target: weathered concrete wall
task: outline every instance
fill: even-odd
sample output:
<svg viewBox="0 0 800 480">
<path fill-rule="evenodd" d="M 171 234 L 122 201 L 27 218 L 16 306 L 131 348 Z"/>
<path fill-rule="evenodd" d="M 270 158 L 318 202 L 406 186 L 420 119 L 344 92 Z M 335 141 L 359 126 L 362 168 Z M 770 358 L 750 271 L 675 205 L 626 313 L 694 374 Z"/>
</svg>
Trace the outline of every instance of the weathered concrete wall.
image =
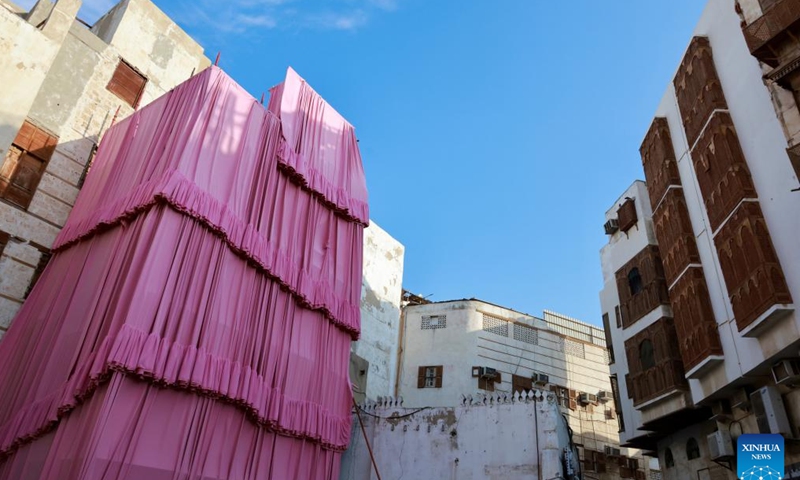
<svg viewBox="0 0 800 480">
<path fill-rule="evenodd" d="M 500 373 L 500 381 L 494 384 L 494 393 L 511 394 L 514 375 L 530 379 L 535 372 L 549 375 L 550 385 L 556 385 L 580 392 L 595 394 L 611 391 L 603 330 L 571 319 L 575 328 L 593 332 L 592 342 L 569 337 L 555 330 L 551 313 L 545 312 L 546 320 L 476 300 L 463 300 L 405 307 L 402 363 L 399 394 L 409 407 L 448 407 L 462 391 L 476 395 L 487 392 L 480 389 L 479 379 L 472 376 L 472 366 L 490 367 Z M 613 400 L 592 405 L 578 405 L 572 410 L 566 404 L 560 407 L 574 433 L 576 443 L 582 444 L 586 450 L 604 451 L 606 446 L 618 448 L 620 444 L 616 416 L 607 413 L 615 410 Z M 443 366 L 441 388 L 418 388 L 419 367 L 425 366 Z M 438 328 L 430 328 L 423 321 L 423 317 L 439 316 Z M 623 449 L 623 453 L 630 456 L 640 455 L 638 451 Z"/>
<path fill-rule="evenodd" d="M 0 158 L 4 158 L 27 114 L 58 50 L 59 44 L 44 36 L 40 31 L 17 15 L 0 4 L 0 85 L 4 86 L 0 99 Z M 30 54 L 36 52 L 35 56 Z"/>
<path fill-rule="evenodd" d="M 444 407 L 419 410 L 399 407 L 393 399 L 382 405 L 367 404 L 360 413 L 382 478 L 386 480 L 415 479 L 498 479 L 507 480 L 564 478 L 561 459 L 569 445 L 569 435 L 552 393 L 536 391 L 538 401 L 527 399 L 490 397 L 492 401 L 468 403 L 455 407 Z M 345 480 L 369 480 L 376 479 L 358 419 L 354 416 L 353 435 L 350 448 L 344 455 L 340 479 Z"/>
<path fill-rule="evenodd" d="M 397 365 L 397 358 L 404 255 L 404 247 L 376 224 L 373 221 L 364 233 L 363 276 L 361 305 L 362 329 L 360 341 L 353 343 L 351 351 L 358 356 L 369 362 L 369 371 L 366 386 L 367 398 L 373 399 L 394 394 Z"/>
<path fill-rule="evenodd" d="M 115 117 L 123 119 L 135 110 L 106 88 L 120 60 L 125 59 L 148 78 L 140 103 L 144 105 L 188 78 L 193 70 L 198 71 L 210 64 L 201 47 L 180 29 L 148 0 L 126 0 L 114 8 L 91 30 L 75 21 L 79 0 L 59 0 L 41 30 L 25 21 L 25 17 L 0 5 L 0 84 L 5 89 L 0 97 L 0 159 L 4 157 L 23 121 L 28 120 L 58 137 L 59 142 L 28 208 L 23 209 L 0 201 L 0 229 L 14 236 L 0 259 L 0 339 L 21 305 L 40 256 L 40 248 L 49 248 L 66 220 L 78 195 L 80 180 L 95 147 Z"/>
</svg>

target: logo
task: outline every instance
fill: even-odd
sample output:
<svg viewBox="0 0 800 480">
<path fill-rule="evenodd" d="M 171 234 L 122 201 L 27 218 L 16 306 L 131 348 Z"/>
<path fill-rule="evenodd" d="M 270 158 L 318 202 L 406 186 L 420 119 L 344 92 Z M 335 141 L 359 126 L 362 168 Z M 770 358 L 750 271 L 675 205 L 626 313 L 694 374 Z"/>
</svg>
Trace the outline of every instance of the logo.
<svg viewBox="0 0 800 480">
<path fill-rule="evenodd" d="M 738 437 L 737 473 L 740 480 L 782 480 L 784 475 L 784 438 L 777 434 L 744 434 Z"/>
</svg>

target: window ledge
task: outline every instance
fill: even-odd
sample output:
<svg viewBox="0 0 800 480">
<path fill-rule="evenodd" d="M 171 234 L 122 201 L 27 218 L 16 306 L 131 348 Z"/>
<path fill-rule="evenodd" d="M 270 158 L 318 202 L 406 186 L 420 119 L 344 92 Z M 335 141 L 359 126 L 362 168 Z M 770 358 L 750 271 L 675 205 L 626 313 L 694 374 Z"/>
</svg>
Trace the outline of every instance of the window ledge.
<svg viewBox="0 0 800 480">
<path fill-rule="evenodd" d="M 775 304 L 739 333 L 744 337 L 757 338 L 775 322 L 791 314 L 795 309 L 794 304 Z"/>
<path fill-rule="evenodd" d="M 720 363 L 724 361 L 724 355 L 710 355 L 707 357 L 697 365 L 684 374 L 687 379 L 698 379 L 705 375 L 711 368 Z"/>
</svg>

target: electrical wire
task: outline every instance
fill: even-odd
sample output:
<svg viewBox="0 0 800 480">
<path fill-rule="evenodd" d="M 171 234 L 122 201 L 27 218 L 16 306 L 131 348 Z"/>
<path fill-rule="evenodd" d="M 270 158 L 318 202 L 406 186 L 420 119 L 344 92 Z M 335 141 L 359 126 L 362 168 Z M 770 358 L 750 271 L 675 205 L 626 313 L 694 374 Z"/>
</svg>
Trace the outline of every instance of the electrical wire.
<svg viewBox="0 0 800 480">
<path fill-rule="evenodd" d="M 377 477 L 377 480 L 381 480 L 381 478 L 368 437 L 364 426 L 363 421 L 359 412 L 361 410 L 358 406 L 355 400 L 355 397 L 352 397 L 352 401 L 354 406 L 356 406 L 356 412 L 365 442 L 367 446 L 368 450 L 372 463 L 374 469 Z"/>
<path fill-rule="evenodd" d="M 357 409 L 366 414 L 374 418 L 383 419 L 385 420 L 400 419 L 409 417 L 424 410 L 430 409 L 433 407 L 423 407 L 416 410 L 412 412 L 402 415 L 398 415 L 386 417 L 382 417 L 368 412 L 356 404 L 355 404 Z"/>
</svg>

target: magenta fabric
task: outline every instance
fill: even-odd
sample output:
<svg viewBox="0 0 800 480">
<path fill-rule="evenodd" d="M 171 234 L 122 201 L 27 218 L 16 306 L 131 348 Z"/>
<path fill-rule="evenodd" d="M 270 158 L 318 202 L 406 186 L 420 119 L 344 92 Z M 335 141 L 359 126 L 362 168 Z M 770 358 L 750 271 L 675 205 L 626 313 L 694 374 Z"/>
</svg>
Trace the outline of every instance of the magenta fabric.
<svg viewBox="0 0 800 480">
<path fill-rule="evenodd" d="M 363 228 L 368 220 L 365 181 L 353 129 L 291 70 L 265 109 L 219 69 L 211 67 L 107 131 L 74 210 L 53 247 L 56 252 L 0 346 L 0 479 L 258 478 L 273 479 L 305 478 L 326 479 L 337 477 L 340 453 L 349 443 L 351 398 L 348 371 L 350 341 L 359 334 Z"/>
</svg>

